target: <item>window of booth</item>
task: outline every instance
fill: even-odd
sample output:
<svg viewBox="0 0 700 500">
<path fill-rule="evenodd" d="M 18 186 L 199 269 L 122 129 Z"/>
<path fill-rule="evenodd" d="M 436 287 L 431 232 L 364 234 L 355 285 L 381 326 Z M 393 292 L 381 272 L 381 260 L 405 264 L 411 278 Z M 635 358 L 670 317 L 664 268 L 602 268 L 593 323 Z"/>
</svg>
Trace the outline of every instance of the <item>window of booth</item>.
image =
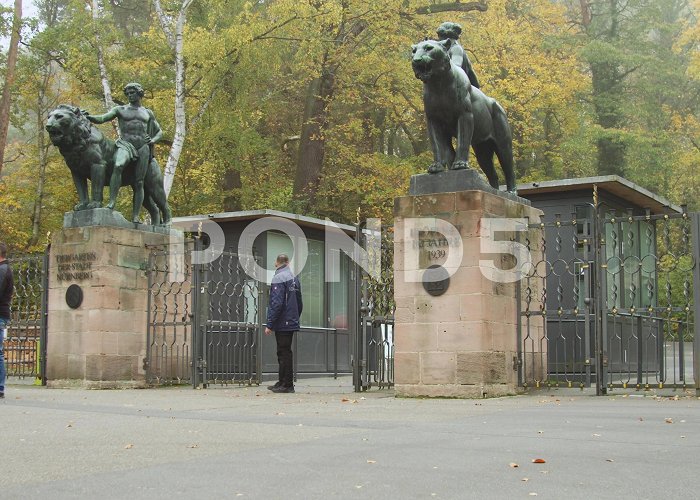
<svg viewBox="0 0 700 500">
<path fill-rule="evenodd" d="M 326 327 L 324 319 L 325 304 L 324 281 L 324 245 L 322 241 L 307 239 L 308 251 L 305 267 L 299 271 L 300 256 L 294 254 L 293 249 L 300 245 L 293 245 L 289 235 L 269 231 L 267 242 L 267 260 L 266 265 L 268 269 L 274 269 L 275 258 L 281 253 L 286 253 L 290 258 L 290 266 L 293 272 L 298 275 L 301 284 L 303 301 L 304 305 L 301 320 L 302 326 L 319 327 Z"/>
<path fill-rule="evenodd" d="M 349 272 L 350 266 L 350 259 L 343 252 L 340 256 L 340 274 L 339 281 L 329 283 L 329 293 L 330 297 L 329 304 L 329 327 L 341 330 L 349 328 L 348 303 Z"/>
</svg>

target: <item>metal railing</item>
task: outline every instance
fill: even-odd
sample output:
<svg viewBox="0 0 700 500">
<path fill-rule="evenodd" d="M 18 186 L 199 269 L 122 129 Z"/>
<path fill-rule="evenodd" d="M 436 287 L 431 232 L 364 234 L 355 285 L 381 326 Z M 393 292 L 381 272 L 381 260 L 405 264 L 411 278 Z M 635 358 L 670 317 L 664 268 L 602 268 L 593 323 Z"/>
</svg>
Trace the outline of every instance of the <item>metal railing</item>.
<svg viewBox="0 0 700 500">
<path fill-rule="evenodd" d="M 42 385 L 46 385 L 46 344 L 48 297 L 48 276 L 49 248 L 43 253 L 19 256 L 8 259 L 14 278 L 14 292 L 11 307 L 11 316 L 4 345 L 4 357 L 8 377 L 26 378 L 33 377 Z"/>
<path fill-rule="evenodd" d="M 700 213 L 634 214 L 630 211 L 600 213 L 600 207 L 591 205 L 591 217 L 584 219 L 555 217 L 553 221 L 531 224 L 524 243 L 535 257 L 532 270 L 518 285 L 518 304 L 519 308 L 518 345 L 519 383 L 525 387 L 587 387 L 595 384 L 598 395 L 614 389 L 695 389 L 700 395 L 700 339 L 697 318 L 700 310 Z"/>
</svg>

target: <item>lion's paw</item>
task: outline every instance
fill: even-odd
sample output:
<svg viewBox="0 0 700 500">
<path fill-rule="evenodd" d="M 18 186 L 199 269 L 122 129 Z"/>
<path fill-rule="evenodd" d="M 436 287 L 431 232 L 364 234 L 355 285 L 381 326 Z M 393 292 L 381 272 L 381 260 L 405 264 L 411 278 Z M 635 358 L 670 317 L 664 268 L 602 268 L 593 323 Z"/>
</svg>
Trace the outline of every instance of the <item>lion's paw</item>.
<svg viewBox="0 0 700 500">
<path fill-rule="evenodd" d="M 88 203 L 84 202 L 81 202 L 74 206 L 74 211 L 79 211 L 84 210 L 88 208 Z"/>
<path fill-rule="evenodd" d="M 466 161 L 461 160 L 460 161 L 456 161 L 452 164 L 451 170 L 456 170 L 469 169 L 470 167 L 469 163 Z"/>
<path fill-rule="evenodd" d="M 97 201 L 93 201 L 87 204 L 87 209 L 93 209 L 100 208 L 102 207 L 102 203 Z"/>
<path fill-rule="evenodd" d="M 428 173 L 438 173 L 444 171 L 444 167 L 445 166 L 440 163 L 435 162 L 428 167 Z"/>
</svg>

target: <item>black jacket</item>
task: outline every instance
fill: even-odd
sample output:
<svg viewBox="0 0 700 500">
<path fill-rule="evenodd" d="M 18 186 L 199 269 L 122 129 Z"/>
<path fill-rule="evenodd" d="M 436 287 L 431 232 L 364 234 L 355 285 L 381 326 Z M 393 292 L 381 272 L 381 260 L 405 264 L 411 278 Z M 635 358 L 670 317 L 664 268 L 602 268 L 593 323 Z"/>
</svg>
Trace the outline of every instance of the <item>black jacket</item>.
<svg viewBox="0 0 700 500">
<path fill-rule="evenodd" d="M 300 317 L 303 306 L 300 283 L 298 279 L 291 271 L 286 264 L 276 270 L 271 284 L 266 326 L 276 332 L 291 332 L 299 330 L 300 324 Z"/>
<path fill-rule="evenodd" d="M 10 319 L 10 308 L 14 287 L 13 276 L 12 271 L 7 260 L 0 262 L 0 318 L 6 319 Z"/>
</svg>

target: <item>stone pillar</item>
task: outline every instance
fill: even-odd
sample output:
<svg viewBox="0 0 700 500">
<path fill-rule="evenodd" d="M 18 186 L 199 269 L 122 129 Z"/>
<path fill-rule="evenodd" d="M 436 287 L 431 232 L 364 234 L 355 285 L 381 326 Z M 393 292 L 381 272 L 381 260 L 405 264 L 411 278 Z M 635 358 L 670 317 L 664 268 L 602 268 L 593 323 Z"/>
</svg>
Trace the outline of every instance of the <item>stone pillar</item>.
<svg viewBox="0 0 700 500">
<path fill-rule="evenodd" d="M 79 212 L 85 223 L 98 224 L 79 227 L 66 227 L 52 237 L 49 272 L 48 332 L 47 343 L 47 375 L 49 386 L 77 385 L 98 388 L 141 386 L 146 382 L 143 361 L 146 354 L 148 285 L 146 272 L 149 253 L 148 245 L 163 245 L 169 242 L 168 230 L 139 225 L 139 229 L 110 225 L 111 215 L 104 209 L 88 210 L 103 217 L 91 217 Z M 82 291 L 82 302 L 73 309 L 68 302 L 75 306 Z M 67 214 L 65 225 L 69 225 L 73 214 Z"/>
<path fill-rule="evenodd" d="M 512 269 L 516 260 L 512 256 L 501 254 L 481 254 L 482 244 L 480 226 L 484 218 L 529 218 L 532 223 L 538 222 L 542 213 L 517 196 L 473 189 L 464 191 L 421 194 L 397 198 L 395 202 L 395 247 L 394 259 L 396 312 L 395 317 L 395 388 L 397 396 L 426 397 L 490 397 L 518 393 L 517 350 L 518 352 L 516 284 L 495 282 L 483 274 L 478 261 L 493 259 L 497 268 Z M 434 218 L 448 222 L 455 228 L 463 246 L 463 257 L 443 294 L 438 296 L 430 295 L 422 282 L 408 282 L 410 271 L 444 264 L 449 252 L 450 243 L 443 235 L 429 230 L 411 234 L 407 229 L 411 218 Z M 406 252 L 419 252 L 418 266 L 406 266 Z M 496 233 L 496 240 L 508 240 L 508 234 Z M 438 176 L 432 175 L 428 179 L 433 182 Z M 412 178 L 412 191 L 417 191 Z M 447 177 L 457 172 L 445 172 Z M 439 286 L 430 290 L 436 294 Z M 534 254 L 535 263 L 541 259 Z M 524 234 L 516 241 L 524 241 Z"/>
</svg>

